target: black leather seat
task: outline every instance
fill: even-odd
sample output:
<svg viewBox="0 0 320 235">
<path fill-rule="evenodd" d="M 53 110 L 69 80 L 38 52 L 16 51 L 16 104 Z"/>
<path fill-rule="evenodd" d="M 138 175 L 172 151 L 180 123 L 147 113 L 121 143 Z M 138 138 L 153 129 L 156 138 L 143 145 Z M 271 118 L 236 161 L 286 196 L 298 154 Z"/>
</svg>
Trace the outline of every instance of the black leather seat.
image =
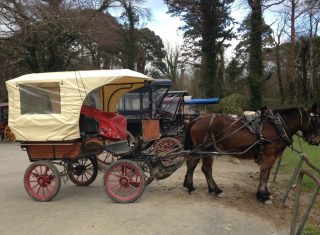
<svg viewBox="0 0 320 235">
<path fill-rule="evenodd" d="M 79 123 L 80 129 L 80 133 L 89 134 L 98 134 L 99 128 L 99 122 L 96 120 L 92 118 L 86 116 L 82 114 L 80 114 L 80 119 Z"/>
</svg>

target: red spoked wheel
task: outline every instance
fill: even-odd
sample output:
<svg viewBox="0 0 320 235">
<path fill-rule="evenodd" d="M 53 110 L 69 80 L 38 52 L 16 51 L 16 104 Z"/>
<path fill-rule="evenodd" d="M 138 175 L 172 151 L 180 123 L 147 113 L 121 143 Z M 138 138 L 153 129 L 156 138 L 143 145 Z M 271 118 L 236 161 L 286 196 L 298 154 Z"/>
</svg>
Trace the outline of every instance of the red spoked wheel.
<svg viewBox="0 0 320 235">
<path fill-rule="evenodd" d="M 145 181 L 143 172 L 139 166 L 135 163 L 129 160 L 119 160 L 111 165 L 106 171 L 104 175 L 103 182 L 106 194 L 114 201 L 120 203 L 128 203 L 136 201 L 140 197 L 144 191 L 145 187 Z"/>
<path fill-rule="evenodd" d="M 169 166 L 175 164 L 180 164 L 182 165 L 184 161 L 185 160 L 183 156 L 177 156 L 171 159 L 165 159 L 165 157 L 162 161 L 161 157 L 164 156 L 170 152 L 172 152 L 175 150 L 182 148 L 183 145 L 182 144 L 178 139 L 171 137 L 164 137 L 157 141 L 155 145 L 155 151 L 156 155 L 160 158 L 161 161 L 164 166 Z"/>
<path fill-rule="evenodd" d="M 31 164 L 27 169 L 24 176 L 24 185 L 27 192 L 34 200 L 39 201 L 49 201 L 55 197 L 59 191 L 61 186 L 61 178 L 57 168 L 51 163 L 47 161 L 38 161 Z"/>
<path fill-rule="evenodd" d="M 108 166 L 117 161 L 119 157 L 112 154 L 106 151 L 103 151 L 102 153 L 97 156 L 97 158 L 98 162 L 101 167 L 102 168 L 106 166 Z"/>
<path fill-rule="evenodd" d="M 98 165 L 96 157 L 90 157 L 88 158 L 76 159 L 68 162 L 68 176 L 71 181 L 75 184 L 79 186 L 87 186 L 94 182 L 97 176 L 98 172 Z"/>
</svg>

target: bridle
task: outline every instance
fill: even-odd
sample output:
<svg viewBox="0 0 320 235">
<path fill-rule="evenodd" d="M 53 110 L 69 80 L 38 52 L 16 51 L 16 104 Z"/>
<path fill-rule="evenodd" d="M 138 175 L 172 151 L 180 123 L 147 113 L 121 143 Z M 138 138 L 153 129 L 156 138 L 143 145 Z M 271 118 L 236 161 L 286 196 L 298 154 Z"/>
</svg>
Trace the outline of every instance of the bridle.
<svg viewBox="0 0 320 235">
<path fill-rule="evenodd" d="M 316 114 L 312 112 L 310 112 L 308 116 L 309 116 L 308 122 L 307 123 L 306 130 L 312 130 L 311 137 L 312 138 L 306 139 L 303 135 L 303 139 L 311 144 L 318 145 L 319 143 L 319 141 L 315 138 L 317 134 L 317 128 L 319 128 L 320 126 L 317 126 L 317 123 L 319 123 L 320 119 L 319 115 Z M 303 125 L 303 117 L 302 113 L 301 108 L 299 108 L 300 120 L 300 128 L 303 133 L 304 126 Z"/>
</svg>

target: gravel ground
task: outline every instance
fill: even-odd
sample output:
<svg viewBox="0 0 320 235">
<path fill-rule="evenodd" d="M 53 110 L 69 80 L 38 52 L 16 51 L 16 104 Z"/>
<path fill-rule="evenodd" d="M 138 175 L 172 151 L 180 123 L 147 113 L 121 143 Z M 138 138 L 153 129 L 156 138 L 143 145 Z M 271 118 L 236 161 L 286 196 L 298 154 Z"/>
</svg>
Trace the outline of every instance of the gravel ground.
<svg viewBox="0 0 320 235">
<path fill-rule="evenodd" d="M 238 174 L 246 177 L 250 174 L 256 174 L 258 167 L 253 164 L 234 164 L 224 159 L 215 160 L 214 170 L 217 174 L 217 179 L 225 190 L 228 199 L 215 197 L 207 193 L 206 184 L 199 166 L 195 173 L 195 184 L 197 191 L 189 195 L 182 186 L 182 181 L 187 167 L 182 167 L 173 175 L 167 179 L 160 181 L 155 181 L 146 188 L 144 194 L 135 203 L 127 204 L 117 204 L 107 197 L 102 187 L 102 174 L 100 173 L 94 183 L 88 187 L 79 187 L 74 185 L 69 181 L 62 184 L 59 194 L 52 201 L 44 203 L 33 201 L 24 190 L 23 179 L 24 172 L 30 163 L 26 154 L 15 144 L 0 143 L 0 202 L 1 206 L 0 215 L 0 234 L 60 234 L 170 234 L 219 234 L 253 235 L 288 234 L 288 223 L 281 227 L 253 211 L 243 209 L 245 204 L 254 204 L 257 209 L 271 210 L 254 199 L 255 185 L 248 187 L 250 197 L 240 199 L 230 190 L 235 189 L 233 184 L 239 181 Z M 233 198 L 233 204 L 226 203 L 229 198 Z"/>
</svg>

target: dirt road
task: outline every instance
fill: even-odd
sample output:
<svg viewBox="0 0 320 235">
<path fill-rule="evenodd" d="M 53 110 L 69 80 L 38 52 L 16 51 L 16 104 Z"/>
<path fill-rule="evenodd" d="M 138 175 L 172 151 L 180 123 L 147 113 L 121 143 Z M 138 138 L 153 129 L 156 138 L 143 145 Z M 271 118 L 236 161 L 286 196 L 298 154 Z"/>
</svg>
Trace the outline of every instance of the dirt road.
<svg viewBox="0 0 320 235">
<path fill-rule="evenodd" d="M 155 181 L 147 187 L 141 198 L 133 204 L 117 204 L 107 197 L 102 186 L 102 173 L 98 175 L 97 179 L 90 187 L 79 187 L 74 185 L 69 181 L 62 185 L 60 192 L 51 202 L 41 203 L 32 200 L 25 191 L 23 184 L 23 178 L 24 172 L 30 163 L 26 154 L 16 145 L 0 143 L 0 234 L 60 234 L 185 234 L 219 234 L 253 235 L 288 234 L 289 223 L 288 218 L 290 212 L 275 205 L 268 206 L 256 201 L 255 196 L 258 167 L 252 162 L 243 161 L 239 164 L 234 164 L 226 159 L 217 159 L 214 166 L 215 181 L 224 189 L 226 197 L 219 199 L 207 193 L 207 186 L 203 175 L 198 167 L 195 173 L 195 186 L 197 190 L 190 195 L 182 188 L 182 182 L 185 171 L 185 165 L 171 177 L 162 181 Z"/>
</svg>

